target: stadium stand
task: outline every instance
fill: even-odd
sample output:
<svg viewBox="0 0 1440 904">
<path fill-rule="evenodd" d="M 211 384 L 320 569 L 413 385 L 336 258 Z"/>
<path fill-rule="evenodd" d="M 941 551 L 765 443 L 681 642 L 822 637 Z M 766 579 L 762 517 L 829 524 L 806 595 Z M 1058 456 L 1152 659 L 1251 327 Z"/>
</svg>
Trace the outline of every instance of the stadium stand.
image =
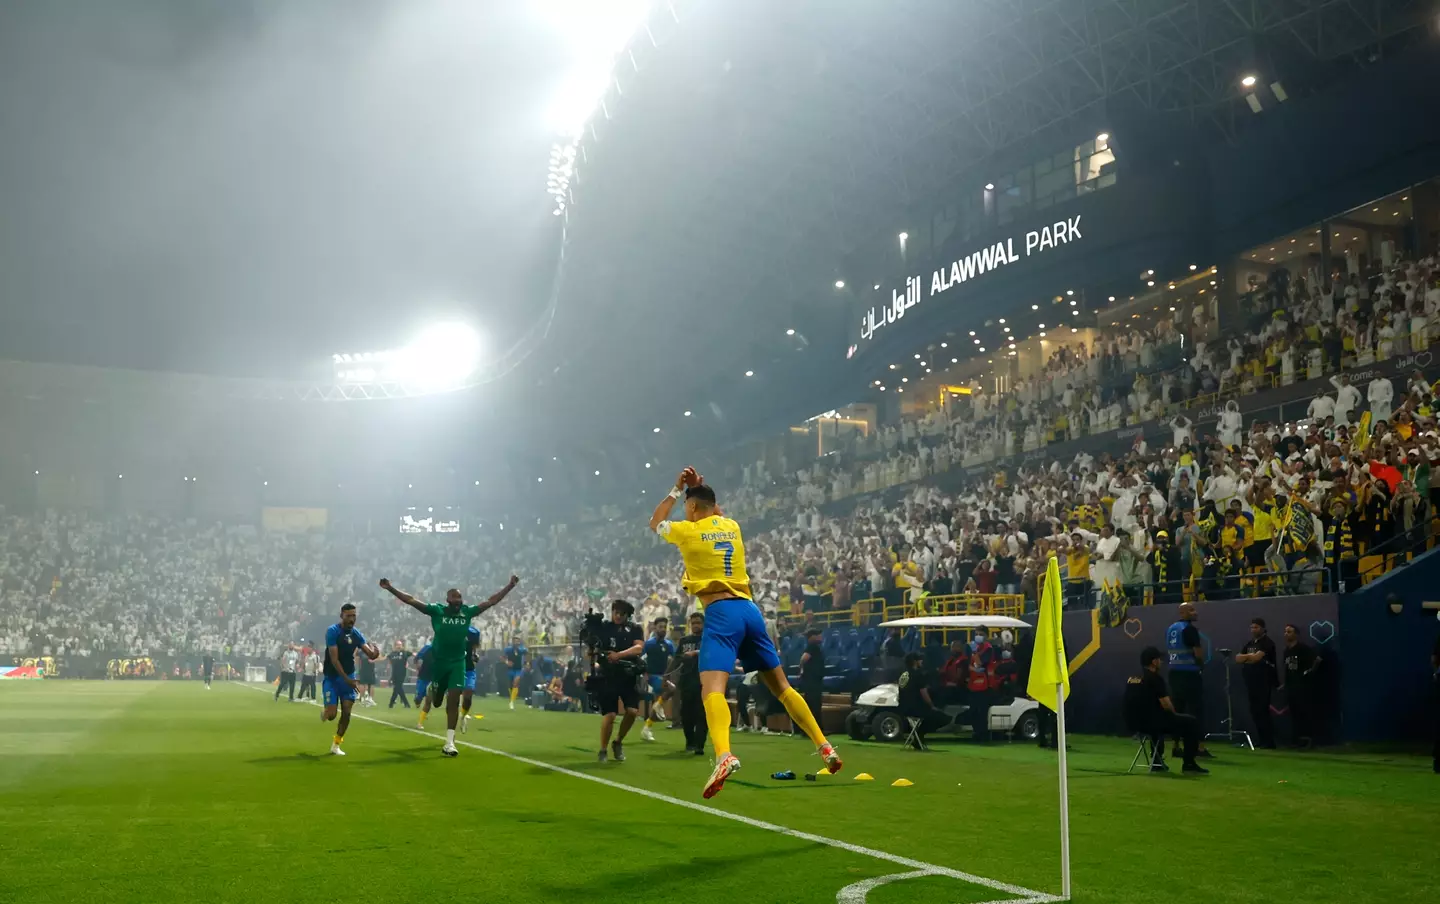
<svg viewBox="0 0 1440 904">
<path fill-rule="evenodd" d="M 784 480 L 748 466 L 729 511 L 752 527 L 747 546 L 757 599 L 789 628 L 815 622 L 833 626 L 824 639 L 829 662 L 853 675 L 878 656 L 873 624 L 884 612 L 1033 605 L 1046 558 L 1058 555 L 1074 606 L 1203 598 L 1297 592 L 1368 580 L 1429 543 L 1436 500 L 1429 469 L 1440 464 L 1434 389 L 1417 369 L 1407 385 L 1350 390 L 1335 375 L 1427 348 L 1440 300 L 1434 255 L 1375 270 L 1327 294 L 1299 279 L 1279 281 L 1252 294 L 1237 330 L 1207 332 L 1182 362 L 1177 318 L 1056 348 L 1043 374 L 995 397 L 981 392 L 872 434 Z M 417 647 L 425 640 L 408 613 L 374 600 L 373 579 L 383 573 L 433 599 L 454 583 L 483 594 L 512 570 L 527 576 L 521 592 L 484 629 L 486 647 L 499 647 L 516 630 L 534 644 L 572 644 L 587 606 L 618 595 L 640 601 L 640 618 L 681 617 L 687 607 L 676 572 L 637 519 L 606 531 L 510 530 L 443 544 L 434 538 L 331 531 L 309 536 L 151 516 L 48 511 L 0 518 L 5 607 L 0 612 L 0 655 L 98 662 L 117 656 L 183 658 L 219 651 L 231 658 L 267 662 L 285 643 L 309 636 L 346 600 L 363 603 L 362 624 L 372 636 Z M 1238 404 L 1261 389 L 1302 380 L 1321 388 L 1302 419 L 1243 423 Z M 1107 440 L 1098 451 L 1053 458 L 1046 449 L 1085 435 Z M 1170 425 L 1173 442 L 1152 445 L 1131 428 L 1149 422 Z M 1228 404 L 1212 434 L 1187 413 Z M 781 642 L 787 664 L 796 664 L 803 643 Z M 1225 531 L 1226 509 L 1238 510 L 1241 529 Z M 907 652 L 923 640 L 906 636 Z"/>
</svg>

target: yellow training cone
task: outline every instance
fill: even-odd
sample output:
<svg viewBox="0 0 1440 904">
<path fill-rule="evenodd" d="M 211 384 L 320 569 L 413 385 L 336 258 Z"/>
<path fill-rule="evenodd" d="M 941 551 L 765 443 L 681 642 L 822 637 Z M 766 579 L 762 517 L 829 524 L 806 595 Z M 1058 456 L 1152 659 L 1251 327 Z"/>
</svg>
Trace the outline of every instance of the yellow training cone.
<svg viewBox="0 0 1440 904">
<path fill-rule="evenodd" d="M 908 787 L 913 786 L 914 783 L 904 778 L 901 778 L 892 783 L 891 787 Z"/>
<path fill-rule="evenodd" d="M 873 781 L 874 777 L 867 773 L 861 773 L 856 775 L 854 779 L 856 781 Z"/>
</svg>

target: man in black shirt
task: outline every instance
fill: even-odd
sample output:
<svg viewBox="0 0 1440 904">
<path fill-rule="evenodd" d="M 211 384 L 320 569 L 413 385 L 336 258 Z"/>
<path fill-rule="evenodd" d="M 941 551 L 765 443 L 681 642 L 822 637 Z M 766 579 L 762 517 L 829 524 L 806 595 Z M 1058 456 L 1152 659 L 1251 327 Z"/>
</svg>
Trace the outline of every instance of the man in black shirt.
<svg viewBox="0 0 1440 904">
<path fill-rule="evenodd" d="M 210 689 L 212 680 L 214 660 L 213 656 L 207 652 L 202 656 L 202 664 L 204 684 L 207 689 Z"/>
<path fill-rule="evenodd" d="M 924 739 L 929 732 L 948 724 L 946 716 L 933 705 L 928 688 L 928 678 L 922 666 L 923 656 L 919 653 L 910 653 L 904 660 L 904 668 L 898 680 L 900 712 L 903 718 L 921 720 L 917 732 L 916 750 L 923 749 Z"/>
<path fill-rule="evenodd" d="M 807 631 L 807 647 L 801 659 L 800 689 L 817 724 L 823 724 L 822 714 L 823 706 L 823 685 L 826 663 L 822 642 L 823 632 L 817 628 L 812 628 Z"/>
<path fill-rule="evenodd" d="M 1323 660 L 1315 651 L 1301 640 L 1298 630 L 1293 624 L 1286 624 L 1284 631 L 1285 644 L 1284 661 L 1285 666 L 1284 683 L 1291 717 L 1293 741 L 1298 748 L 1305 749 L 1313 745 L 1318 725 L 1316 699 L 1316 672 Z"/>
<path fill-rule="evenodd" d="M 677 672 L 676 682 L 680 700 L 680 719 L 684 733 L 687 751 L 703 756 L 708 731 L 702 699 L 698 663 L 699 649 L 704 626 L 704 615 L 700 611 L 690 615 L 688 621 L 688 633 L 681 638 L 671 671 Z"/>
<path fill-rule="evenodd" d="M 1256 733 L 1257 746 L 1266 749 L 1275 749 L 1271 703 L 1272 690 L 1278 683 L 1276 664 L 1276 648 L 1266 632 L 1266 624 L 1263 618 L 1257 617 L 1252 619 L 1251 628 L 1252 638 L 1235 658 L 1237 663 L 1241 664 L 1248 697 L 1249 706 Z"/>
<path fill-rule="evenodd" d="M 602 716 L 599 762 L 607 762 L 610 750 L 617 762 L 624 762 L 623 741 L 638 715 L 639 699 L 639 682 L 644 671 L 643 654 L 644 636 L 640 627 L 629 622 L 635 608 L 626 600 L 614 600 L 611 609 L 611 619 L 600 626 L 596 652 L 602 680 L 597 696 Z M 611 736 L 615 719 L 623 708 L 624 715 L 618 734 L 611 745 Z"/>
<path fill-rule="evenodd" d="M 1155 735 L 1171 735 L 1179 738 L 1183 743 L 1183 772 L 1198 775 L 1208 774 L 1208 770 L 1200 766 L 1195 759 L 1200 737 L 1199 722 L 1195 717 L 1177 712 L 1171 698 L 1164 678 L 1160 673 L 1160 663 L 1164 655 L 1154 647 L 1148 647 L 1141 653 L 1142 672 L 1141 683 L 1145 690 L 1147 711 L 1144 715 L 1145 729 Z M 1163 737 L 1156 745 L 1156 759 L 1163 748 Z"/>
<path fill-rule="evenodd" d="M 1435 692 L 1435 699 L 1433 703 L 1433 731 L 1432 764 L 1434 773 L 1440 774 L 1440 636 L 1437 636 L 1430 661 Z"/>
<path fill-rule="evenodd" d="M 903 667 L 904 651 L 899 628 L 891 628 L 882 644 L 881 655 L 883 669 L 887 677 L 892 675 L 897 676 Z"/>
<path fill-rule="evenodd" d="M 407 667 L 411 654 L 404 649 L 404 641 L 396 640 L 393 651 L 386 657 L 391 669 L 390 679 L 392 687 L 392 693 L 388 708 L 394 708 L 397 698 L 403 703 L 405 708 L 410 708 L 410 703 L 405 690 Z"/>
</svg>

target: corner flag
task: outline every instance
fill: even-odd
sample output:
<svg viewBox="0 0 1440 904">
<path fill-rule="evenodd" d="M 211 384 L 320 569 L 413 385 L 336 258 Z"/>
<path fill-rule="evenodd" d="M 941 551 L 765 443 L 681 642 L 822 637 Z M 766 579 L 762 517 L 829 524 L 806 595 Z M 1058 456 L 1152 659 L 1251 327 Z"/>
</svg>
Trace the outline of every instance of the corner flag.
<svg viewBox="0 0 1440 904">
<path fill-rule="evenodd" d="M 1037 620 L 1034 650 L 1027 692 L 1030 697 L 1056 713 L 1056 725 L 1059 780 L 1059 807 L 1061 838 L 1062 900 L 1069 901 L 1071 897 L 1071 868 L 1069 826 L 1067 748 L 1064 702 L 1069 696 L 1068 661 L 1063 648 L 1061 583 L 1057 557 L 1051 557 L 1048 561 L 1046 578 Z"/>
<path fill-rule="evenodd" d="M 1030 697 L 1053 711 L 1058 712 L 1057 686 L 1064 688 L 1064 697 L 1069 698 L 1068 661 L 1065 654 L 1061 626 L 1063 609 L 1061 583 L 1057 559 L 1053 557 L 1048 560 L 1047 573 L 1037 621 L 1033 656 L 1027 691 Z"/>
</svg>

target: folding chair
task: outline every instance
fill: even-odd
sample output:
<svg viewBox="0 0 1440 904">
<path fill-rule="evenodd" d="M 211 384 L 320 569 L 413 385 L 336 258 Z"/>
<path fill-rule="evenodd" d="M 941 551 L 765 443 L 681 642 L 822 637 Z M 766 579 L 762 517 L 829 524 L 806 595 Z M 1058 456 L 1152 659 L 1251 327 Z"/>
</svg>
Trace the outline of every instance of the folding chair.
<svg viewBox="0 0 1440 904">
<path fill-rule="evenodd" d="M 1127 774 L 1131 774 L 1143 756 L 1147 765 L 1147 771 L 1151 771 L 1155 760 L 1154 755 L 1155 751 L 1154 740 L 1151 735 L 1143 733 L 1137 733 L 1131 738 L 1139 743 L 1137 749 Z"/>
<path fill-rule="evenodd" d="M 923 739 L 920 735 L 920 729 L 923 724 L 923 719 L 915 717 L 905 717 L 907 723 L 909 727 L 909 732 L 905 740 L 905 744 L 919 750 L 928 750 Z"/>
</svg>

